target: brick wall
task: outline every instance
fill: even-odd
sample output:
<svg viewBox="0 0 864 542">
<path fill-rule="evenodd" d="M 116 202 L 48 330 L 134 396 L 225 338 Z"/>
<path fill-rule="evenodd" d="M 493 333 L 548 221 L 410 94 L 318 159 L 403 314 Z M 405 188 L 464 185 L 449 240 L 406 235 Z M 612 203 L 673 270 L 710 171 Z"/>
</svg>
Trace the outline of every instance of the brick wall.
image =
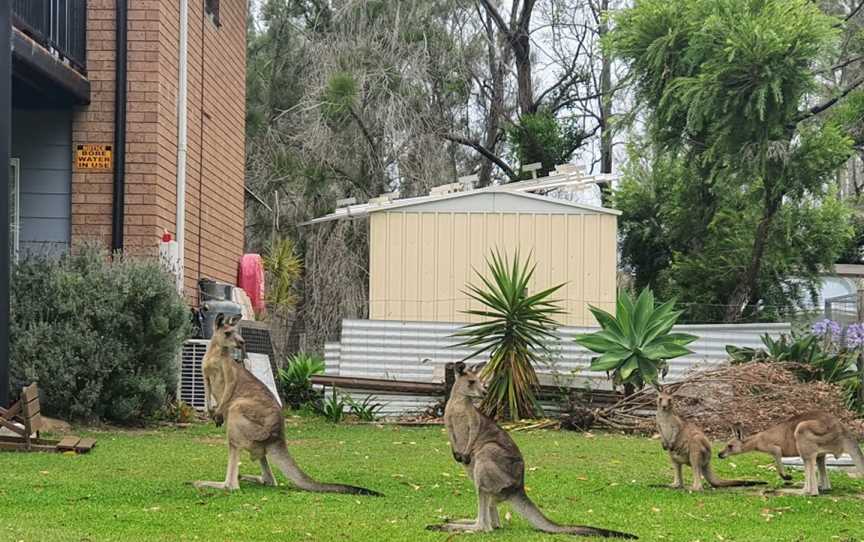
<svg viewBox="0 0 864 542">
<path fill-rule="evenodd" d="M 73 147 L 78 144 L 113 144 L 114 86 L 115 53 L 114 46 L 115 13 L 113 0 L 91 0 L 88 5 L 87 24 L 88 58 L 88 77 L 91 83 L 91 105 L 76 109 L 73 115 Z M 82 173 L 73 170 L 71 192 L 71 238 L 73 245 L 86 240 L 100 241 L 110 247 L 111 238 L 112 194 L 112 173 Z"/>
<path fill-rule="evenodd" d="M 188 128 L 187 153 L 185 283 L 188 296 L 194 293 L 198 278 L 204 276 L 230 282 L 235 278 L 237 261 L 243 250 L 244 220 L 244 141 L 246 0 L 221 0 L 220 28 L 203 11 L 203 1 L 190 0 L 187 115 Z M 176 205 L 177 109 L 179 21 L 178 0 L 138 0 L 129 3 L 126 204 L 124 243 L 130 253 L 155 255 L 163 228 L 175 233 Z M 114 0 L 90 0 L 88 10 L 88 73 L 92 87 L 92 104 L 77 111 L 73 123 L 73 143 L 113 143 L 114 27 Z M 111 173 L 73 173 L 72 243 L 92 238 L 110 245 L 112 182 Z"/>
</svg>

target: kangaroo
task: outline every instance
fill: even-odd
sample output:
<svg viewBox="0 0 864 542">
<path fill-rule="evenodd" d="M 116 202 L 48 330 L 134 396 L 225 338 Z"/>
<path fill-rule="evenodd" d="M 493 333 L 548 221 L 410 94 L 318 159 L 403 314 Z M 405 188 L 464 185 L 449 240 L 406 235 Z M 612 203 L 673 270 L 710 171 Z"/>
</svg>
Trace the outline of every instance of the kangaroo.
<svg viewBox="0 0 864 542">
<path fill-rule="evenodd" d="M 534 527 L 542 532 L 637 539 L 635 535 L 592 527 L 560 525 L 548 519 L 528 497 L 524 487 L 524 460 L 516 444 L 508 434 L 475 407 L 472 401 L 484 397 L 485 387 L 476 371 L 466 370 L 464 362 L 455 366 L 457 376 L 446 406 L 444 416 L 454 459 L 463 464 L 468 476 L 474 483 L 478 497 L 478 515 L 476 519 L 451 522 L 427 527 L 426 529 L 453 532 L 489 532 L 500 527 L 497 505 L 502 502 L 507 502 Z"/>
<path fill-rule="evenodd" d="M 215 331 L 202 365 L 208 411 L 218 426 L 225 422 L 229 451 L 229 459 L 225 482 L 198 481 L 193 484 L 199 488 L 212 488 L 234 490 L 239 488 L 238 464 L 240 450 L 247 450 L 252 458 L 259 460 L 262 476 L 243 476 L 242 479 L 269 486 L 277 485 L 268 461 L 268 455 L 286 477 L 302 490 L 310 491 L 381 496 L 377 492 L 364 488 L 347 485 L 317 482 L 300 469 L 288 452 L 284 434 L 284 422 L 280 406 L 268 388 L 241 364 L 236 362 L 231 354 L 238 349 L 242 349 L 244 342 L 238 331 L 236 318 L 226 322 L 224 315 L 218 314 L 215 324 Z M 219 398 L 216 409 L 210 407 L 210 393 Z"/>
<path fill-rule="evenodd" d="M 726 480 L 718 478 L 710 466 L 712 452 L 710 442 L 698 426 L 682 418 L 675 413 L 673 396 L 660 390 L 658 396 L 656 419 L 663 449 L 668 451 L 670 459 L 675 470 L 673 483 L 669 487 L 679 489 L 684 487 L 682 473 L 683 465 L 691 466 L 693 473 L 692 491 L 701 491 L 703 487 L 702 478 L 704 477 L 712 487 L 736 487 L 760 485 L 766 482 L 738 480 Z"/>
<path fill-rule="evenodd" d="M 859 473 L 864 475 L 864 456 L 853 434 L 833 415 L 823 411 L 812 411 L 789 419 L 766 430 L 745 438 L 740 425 L 733 429 L 733 439 L 729 441 L 725 449 L 718 454 L 721 459 L 731 456 L 754 451 L 764 452 L 773 456 L 778 474 L 784 480 L 789 481 L 792 477 L 786 474 L 782 462 L 783 457 L 801 457 L 804 463 L 805 479 L 802 494 L 816 496 L 821 491 L 831 490 L 831 486 L 825 463 L 825 457 L 828 453 L 838 456 L 844 452 L 850 454 Z"/>
</svg>

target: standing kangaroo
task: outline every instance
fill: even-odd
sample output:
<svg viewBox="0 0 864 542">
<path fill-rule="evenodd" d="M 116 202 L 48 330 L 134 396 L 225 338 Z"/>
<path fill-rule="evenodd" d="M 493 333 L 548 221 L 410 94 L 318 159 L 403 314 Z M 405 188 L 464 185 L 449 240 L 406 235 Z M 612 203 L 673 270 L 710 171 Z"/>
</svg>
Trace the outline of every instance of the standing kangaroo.
<svg viewBox="0 0 864 542">
<path fill-rule="evenodd" d="M 486 388 L 476 372 L 467 370 L 462 362 L 456 366 L 456 377 L 449 400 L 446 405 L 444 418 L 455 460 L 464 465 L 468 476 L 474 483 L 478 497 L 478 515 L 476 519 L 453 522 L 430 526 L 429 530 L 489 532 L 500 526 L 497 504 L 507 501 L 534 527 L 544 532 L 635 539 L 635 535 L 591 527 L 559 525 L 547 518 L 527 496 L 524 486 L 524 460 L 517 446 L 510 436 L 474 406 L 473 400 L 483 398 Z"/>
<path fill-rule="evenodd" d="M 670 459 L 675 469 L 673 482 L 670 487 L 680 489 L 684 487 L 682 473 L 683 465 L 690 465 L 693 471 L 693 483 L 691 487 L 692 491 L 701 491 L 703 487 L 702 480 L 703 476 L 712 487 L 735 487 L 761 485 L 765 482 L 737 480 L 724 480 L 717 477 L 710 467 L 710 463 L 712 452 L 710 442 L 700 428 L 694 424 L 683 419 L 675 413 L 673 396 L 660 390 L 658 397 L 656 419 L 657 427 L 661 437 L 661 442 L 663 449 L 668 451 Z"/>
<path fill-rule="evenodd" d="M 202 366 L 208 411 L 218 426 L 225 422 L 229 451 L 229 459 L 225 482 L 198 481 L 193 484 L 197 487 L 235 490 L 239 488 L 238 464 L 240 450 L 247 450 L 252 458 L 260 462 L 262 476 L 243 476 L 243 480 L 252 481 L 269 486 L 275 486 L 276 482 L 268 461 L 268 455 L 280 470 L 299 488 L 308 491 L 371 495 L 381 495 L 373 490 L 348 485 L 320 483 L 311 478 L 297 466 L 287 449 L 284 433 L 284 422 L 280 406 L 268 388 L 244 367 L 233 359 L 232 353 L 245 345 L 238 331 L 236 318 L 227 322 L 221 312 L 217 317 L 213 337 L 204 358 Z M 210 394 L 218 398 L 217 408 L 213 410 L 210 403 Z"/>
<path fill-rule="evenodd" d="M 805 467 L 804 495 L 818 495 L 821 490 L 829 490 L 831 486 L 825 463 L 825 457 L 828 453 L 838 456 L 845 452 L 851 455 L 859 473 L 864 475 L 864 457 L 853 434 L 833 415 L 823 411 L 814 411 L 793 417 L 764 431 L 745 438 L 740 425 L 733 428 L 734 436 L 719 455 L 721 459 L 735 455 L 755 451 L 763 452 L 773 456 L 779 476 L 784 480 L 791 480 L 791 476 L 786 474 L 782 462 L 783 457 L 801 457 Z"/>
</svg>

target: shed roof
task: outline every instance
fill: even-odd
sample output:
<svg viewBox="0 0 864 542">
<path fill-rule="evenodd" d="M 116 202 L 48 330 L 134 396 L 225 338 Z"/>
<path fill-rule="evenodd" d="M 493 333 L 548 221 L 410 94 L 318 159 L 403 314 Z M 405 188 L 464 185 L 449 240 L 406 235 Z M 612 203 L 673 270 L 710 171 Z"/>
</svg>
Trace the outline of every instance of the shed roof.
<svg viewBox="0 0 864 542">
<path fill-rule="evenodd" d="M 335 212 L 300 224 L 302 226 L 337 220 L 364 218 L 373 213 L 395 210 L 440 211 L 485 212 L 549 212 L 566 214 L 589 213 L 620 215 L 618 210 L 577 203 L 564 199 L 535 194 L 531 191 L 540 190 L 553 190 L 559 187 L 576 184 L 585 184 L 609 181 L 605 179 L 587 178 L 573 179 L 574 175 L 557 175 L 539 179 L 452 193 L 426 195 L 417 197 L 386 201 L 376 201 L 339 208 Z"/>
<path fill-rule="evenodd" d="M 522 192 L 515 192 L 499 190 L 476 190 L 478 191 L 460 192 L 429 197 L 404 199 L 382 204 L 367 211 L 368 214 L 398 210 L 403 211 L 410 210 L 433 212 L 437 211 L 488 212 L 556 212 L 564 214 L 592 214 L 596 213 L 620 215 L 621 211 L 572 202 L 568 200 Z"/>
</svg>

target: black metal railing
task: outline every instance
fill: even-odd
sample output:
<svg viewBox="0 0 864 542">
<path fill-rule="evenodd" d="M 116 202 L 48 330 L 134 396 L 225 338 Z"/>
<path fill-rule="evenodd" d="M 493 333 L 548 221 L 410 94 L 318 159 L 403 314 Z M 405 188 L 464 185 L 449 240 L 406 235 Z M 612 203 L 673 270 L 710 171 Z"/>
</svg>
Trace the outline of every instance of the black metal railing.
<svg viewBox="0 0 864 542">
<path fill-rule="evenodd" d="M 87 0 L 12 0 L 13 25 L 44 46 L 56 52 L 82 73 L 86 73 L 86 22 Z"/>
</svg>

